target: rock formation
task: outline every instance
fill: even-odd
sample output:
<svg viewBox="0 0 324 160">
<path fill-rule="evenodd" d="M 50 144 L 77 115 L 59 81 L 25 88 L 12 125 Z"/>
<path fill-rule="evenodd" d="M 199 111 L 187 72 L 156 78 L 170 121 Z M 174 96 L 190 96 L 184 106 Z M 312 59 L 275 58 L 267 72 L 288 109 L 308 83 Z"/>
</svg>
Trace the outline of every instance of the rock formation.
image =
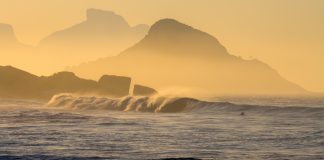
<svg viewBox="0 0 324 160">
<path fill-rule="evenodd" d="M 140 85 L 136 85 L 138 84 L 134 85 L 133 95 L 138 96 L 150 96 L 154 95 L 158 93 L 155 89 L 148 87 Z"/>
<path fill-rule="evenodd" d="M 112 75 L 105 75 L 101 77 L 98 83 L 99 83 L 100 87 L 101 87 L 110 92 L 114 96 L 120 97 L 124 96 L 129 95 L 129 93 L 131 82 L 131 78 L 127 77 L 118 76 Z"/>
</svg>

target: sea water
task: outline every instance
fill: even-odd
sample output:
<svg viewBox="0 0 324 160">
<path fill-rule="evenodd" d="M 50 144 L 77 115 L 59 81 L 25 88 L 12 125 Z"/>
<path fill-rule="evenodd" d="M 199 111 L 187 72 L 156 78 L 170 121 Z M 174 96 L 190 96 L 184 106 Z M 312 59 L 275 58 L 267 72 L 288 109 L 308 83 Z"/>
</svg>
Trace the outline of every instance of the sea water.
<svg viewBox="0 0 324 160">
<path fill-rule="evenodd" d="M 91 97 L 76 97 L 69 95 L 58 95 L 49 102 L 45 102 L 18 100 L 0 100 L 0 159 L 113 159 L 152 159 L 175 158 L 224 159 L 324 159 L 324 102 L 322 97 L 240 97 L 214 98 L 208 102 L 187 98 L 162 98 L 128 97 L 121 99 L 115 99 Z M 241 115 L 242 111 L 246 115 Z"/>
</svg>

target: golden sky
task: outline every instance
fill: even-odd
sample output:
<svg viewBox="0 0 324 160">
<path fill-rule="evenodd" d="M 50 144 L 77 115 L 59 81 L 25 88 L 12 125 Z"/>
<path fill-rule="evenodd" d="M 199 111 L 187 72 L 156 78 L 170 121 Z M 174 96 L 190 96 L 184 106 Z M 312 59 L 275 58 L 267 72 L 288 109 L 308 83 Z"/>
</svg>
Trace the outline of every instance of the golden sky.
<svg viewBox="0 0 324 160">
<path fill-rule="evenodd" d="M 13 25 L 17 36 L 24 43 L 36 45 L 40 39 L 53 32 L 67 27 L 77 23 L 85 19 L 85 12 L 87 8 L 95 8 L 115 11 L 122 16 L 133 25 L 141 23 L 151 24 L 162 18 L 174 18 L 180 21 L 211 34 L 218 38 L 222 44 L 226 46 L 230 53 L 241 56 L 244 58 L 257 58 L 269 64 L 287 79 L 296 83 L 312 91 L 324 91 L 324 0 L 0 0 L 0 23 L 7 23 Z"/>
</svg>

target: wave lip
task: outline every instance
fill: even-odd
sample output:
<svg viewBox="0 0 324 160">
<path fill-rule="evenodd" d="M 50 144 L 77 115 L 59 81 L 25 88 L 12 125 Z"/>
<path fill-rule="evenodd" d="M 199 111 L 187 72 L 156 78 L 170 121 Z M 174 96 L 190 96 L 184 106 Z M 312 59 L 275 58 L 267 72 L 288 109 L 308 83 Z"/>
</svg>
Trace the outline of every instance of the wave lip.
<svg viewBox="0 0 324 160">
<path fill-rule="evenodd" d="M 94 97 L 80 97 L 74 96 L 70 94 L 60 94 L 52 97 L 52 98 L 47 104 L 48 107 L 63 107 L 72 109 L 93 110 L 98 110 L 98 109 L 114 111 L 129 111 L 140 112 L 163 113 L 195 112 L 205 112 L 209 113 L 224 112 L 250 112 L 264 114 L 272 114 L 270 113 L 279 114 L 286 114 L 299 113 L 296 115 L 306 115 L 311 114 L 315 116 L 324 116 L 324 108 L 304 107 L 294 107 L 259 105 L 253 105 L 235 104 L 227 102 L 212 102 L 202 101 L 195 99 L 191 98 L 169 97 L 157 96 L 147 97 L 133 96 L 129 96 L 117 99 Z"/>
<path fill-rule="evenodd" d="M 117 99 L 106 98 L 90 97 L 76 97 L 72 95 L 68 94 L 60 94 L 52 97 L 52 98 L 47 104 L 48 107 L 64 107 L 74 109 L 91 109 L 93 110 L 98 109 L 102 109 L 116 111 L 127 111 L 148 112 L 152 112 L 172 113 L 190 111 L 194 109 L 195 104 L 197 104 L 202 101 L 190 98 L 172 98 L 155 96 L 151 97 L 144 97 L 128 96 L 123 98 Z"/>
</svg>

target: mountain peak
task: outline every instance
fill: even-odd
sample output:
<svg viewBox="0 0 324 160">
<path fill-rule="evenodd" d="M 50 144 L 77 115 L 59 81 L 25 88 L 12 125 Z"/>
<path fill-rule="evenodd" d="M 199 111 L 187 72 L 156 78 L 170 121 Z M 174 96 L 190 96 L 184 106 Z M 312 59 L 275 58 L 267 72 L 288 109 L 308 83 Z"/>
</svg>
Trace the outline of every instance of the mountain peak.
<svg viewBox="0 0 324 160">
<path fill-rule="evenodd" d="M 7 77 L 6 76 L 8 77 L 6 78 L 11 77 L 20 76 L 18 75 L 25 77 L 30 77 L 36 79 L 34 78 L 38 78 L 38 77 L 27 72 L 19 69 L 12 66 L 0 66 L 0 72 L 1 76 Z M 20 79 L 23 80 L 23 79 L 24 78 Z"/>
<path fill-rule="evenodd" d="M 117 16 L 119 15 L 117 15 L 112 11 L 101 10 L 99 9 L 90 8 L 89 10 L 88 8 L 86 15 L 87 13 L 87 18 L 88 20 L 97 19 L 99 17 L 107 17 L 105 18 L 109 17 L 107 18 Z"/>
<path fill-rule="evenodd" d="M 13 27 L 11 25 L 3 23 L 0 23 L 0 29 L 1 33 L 3 31 L 9 32 L 13 32 Z"/>
<path fill-rule="evenodd" d="M 142 51 L 141 53 L 151 53 L 149 54 L 158 53 L 164 53 L 165 56 L 170 54 L 173 56 L 175 54 L 179 56 L 184 56 L 187 58 L 199 58 L 203 59 L 210 56 L 219 58 L 222 57 L 228 57 L 229 55 L 225 48 L 222 46 L 216 38 L 209 34 L 201 31 L 190 26 L 173 19 L 167 18 L 158 21 L 151 27 L 146 37 L 136 45 L 134 47 L 138 49 L 142 48 L 151 49 L 146 51 Z M 121 54 L 125 55 L 124 53 Z"/>
<path fill-rule="evenodd" d="M 9 43 L 7 42 L 11 42 L 16 41 L 16 39 L 13 28 L 12 26 L 8 24 L 0 23 L 0 41 L 1 43 L 5 42 Z"/>
<path fill-rule="evenodd" d="M 0 71 L 1 69 L 6 70 L 19 70 L 9 65 L 5 65 L 7 66 L 0 66 Z"/>
<path fill-rule="evenodd" d="M 195 30 L 192 27 L 182 23 L 174 19 L 166 18 L 167 19 L 162 19 L 158 21 L 154 24 L 152 26 L 149 32 L 149 34 L 153 34 L 158 33 L 161 31 L 163 31 L 169 33 L 179 33 L 190 30 Z"/>
<path fill-rule="evenodd" d="M 91 22 L 106 23 L 114 24 L 118 24 L 126 26 L 130 26 L 129 25 L 123 17 L 114 13 L 113 11 L 109 11 L 97 9 L 91 8 L 89 10 L 88 8 L 86 15 L 87 13 L 87 21 Z"/>
</svg>

